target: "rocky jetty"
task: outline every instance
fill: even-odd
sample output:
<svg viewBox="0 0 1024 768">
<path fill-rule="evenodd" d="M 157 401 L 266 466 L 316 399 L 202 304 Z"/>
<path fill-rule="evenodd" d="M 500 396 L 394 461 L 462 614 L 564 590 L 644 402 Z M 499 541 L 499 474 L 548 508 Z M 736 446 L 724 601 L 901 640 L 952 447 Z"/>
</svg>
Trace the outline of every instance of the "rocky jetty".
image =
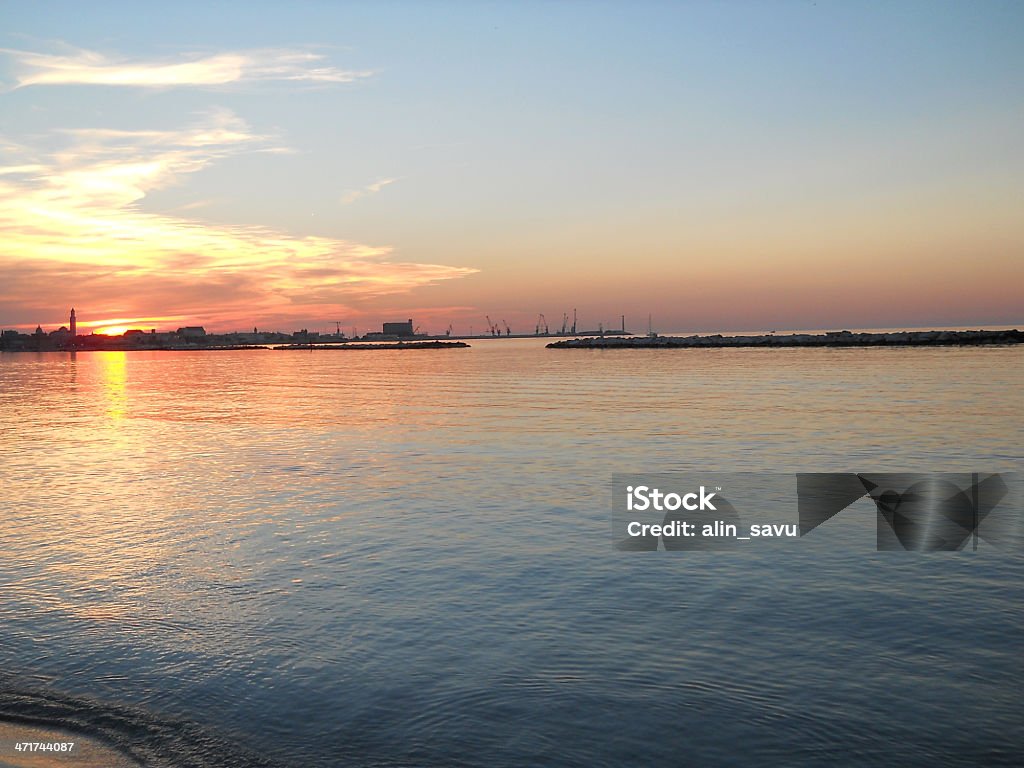
<svg viewBox="0 0 1024 768">
<path fill-rule="evenodd" d="M 855 333 L 848 331 L 829 332 L 825 334 L 795 334 L 781 335 L 773 334 L 750 336 L 695 335 L 684 337 L 655 336 L 623 338 L 619 337 L 577 338 L 547 344 L 547 348 L 574 349 L 664 348 L 782 347 L 946 346 L 1010 344 L 1024 343 L 1024 331 L 1015 330 L 921 331 L 882 333 Z"/>
</svg>

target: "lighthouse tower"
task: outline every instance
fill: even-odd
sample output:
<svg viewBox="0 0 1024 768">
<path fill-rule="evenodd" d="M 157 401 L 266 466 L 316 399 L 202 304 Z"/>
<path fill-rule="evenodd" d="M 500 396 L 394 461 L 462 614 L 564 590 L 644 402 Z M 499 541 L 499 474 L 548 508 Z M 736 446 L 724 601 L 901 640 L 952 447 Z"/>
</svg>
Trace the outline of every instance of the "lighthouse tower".
<svg viewBox="0 0 1024 768">
<path fill-rule="evenodd" d="M 71 309 L 69 326 L 70 332 L 70 340 L 73 347 L 74 344 L 77 337 L 77 326 L 75 309 L 73 308 Z"/>
</svg>

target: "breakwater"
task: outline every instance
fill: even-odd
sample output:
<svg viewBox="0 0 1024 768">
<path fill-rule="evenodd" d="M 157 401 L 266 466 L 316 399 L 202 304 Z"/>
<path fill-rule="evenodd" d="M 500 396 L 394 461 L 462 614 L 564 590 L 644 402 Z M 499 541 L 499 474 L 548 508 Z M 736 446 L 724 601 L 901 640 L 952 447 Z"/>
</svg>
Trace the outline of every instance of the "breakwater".
<svg viewBox="0 0 1024 768">
<path fill-rule="evenodd" d="M 695 335 L 683 337 L 657 336 L 622 338 L 617 337 L 577 338 L 547 344 L 548 348 L 590 349 L 641 348 L 710 348 L 733 347 L 849 347 L 880 346 L 970 346 L 1000 344 L 1018 344 L 1024 342 L 1024 331 L 1014 330 L 918 331 L 874 333 L 830 332 L 823 334 L 776 334 L 733 336 L 712 335 L 708 336 Z"/>
<path fill-rule="evenodd" d="M 424 341 L 420 342 L 374 343 L 365 344 L 361 343 L 343 343 L 327 345 L 320 345 L 298 344 L 274 347 L 274 350 L 297 351 L 320 350 L 402 350 L 423 349 L 468 348 L 470 345 L 460 341 L 447 342 L 437 341 Z"/>
</svg>

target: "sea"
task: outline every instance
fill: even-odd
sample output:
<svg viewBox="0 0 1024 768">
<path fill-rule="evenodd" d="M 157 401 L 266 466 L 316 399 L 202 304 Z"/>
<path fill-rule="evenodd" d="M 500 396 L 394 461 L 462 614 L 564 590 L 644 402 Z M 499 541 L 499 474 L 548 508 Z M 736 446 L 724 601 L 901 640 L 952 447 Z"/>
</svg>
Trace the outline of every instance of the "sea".
<svg viewBox="0 0 1024 768">
<path fill-rule="evenodd" d="M 1024 558 L 1019 548 L 937 553 L 875 551 L 875 515 L 866 514 L 787 546 L 694 552 L 616 552 L 610 529 L 612 475 L 635 472 L 1020 472 L 1024 466 L 1024 350 L 1018 347 L 555 350 L 542 339 L 482 339 L 463 349 L 415 350 L 26 353 L 0 355 L 0 719 L 50 726 L 96 738 L 151 766 L 466 766 L 1017 766 L 1024 748 Z"/>
</svg>

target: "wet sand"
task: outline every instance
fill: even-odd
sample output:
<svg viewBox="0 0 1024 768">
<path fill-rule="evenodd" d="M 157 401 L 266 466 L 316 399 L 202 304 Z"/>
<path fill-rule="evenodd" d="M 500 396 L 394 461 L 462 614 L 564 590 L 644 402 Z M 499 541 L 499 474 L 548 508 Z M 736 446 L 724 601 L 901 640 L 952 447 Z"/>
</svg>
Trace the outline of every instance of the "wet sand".
<svg viewBox="0 0 1024 768">
<path fill-rule="evenodd" d="M 77 768 L 140 768 L 140 764 L 102 743 L 68 731 L 9 723 L 0 721 L 0 768 L 57 768 L 61 766 L 73 766 Z M 74 743 L 73 750 L 65 752 L 45 751 L 18 751 L 15 744 L 26 743 Z"/>
</svg>

